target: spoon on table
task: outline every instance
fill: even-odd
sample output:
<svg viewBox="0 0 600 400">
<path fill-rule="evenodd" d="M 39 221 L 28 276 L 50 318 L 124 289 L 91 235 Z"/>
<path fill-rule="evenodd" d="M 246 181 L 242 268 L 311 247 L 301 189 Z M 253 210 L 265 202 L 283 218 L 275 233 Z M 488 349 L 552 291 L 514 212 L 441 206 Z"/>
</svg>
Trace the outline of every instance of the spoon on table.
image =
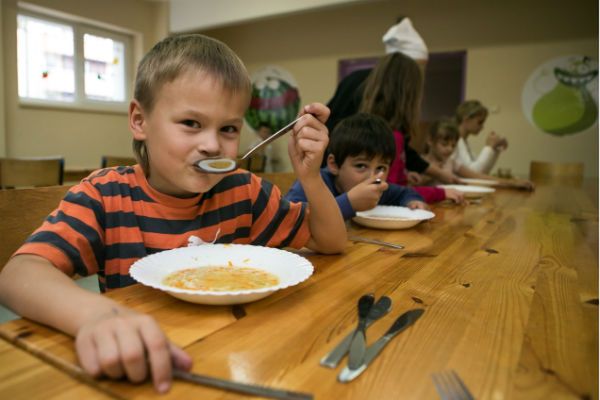
<svg viewBox="0 0 600 400">
<path fill-rule="evenodd" d="M 288 132 L 303 116 L 299 117 L 265 139 L 252 148 L 245 154 L 241 158 L 235 159 L 221 157 L 209 158 L 200 161 L 195 165 L 205 173 L 226 173 L 235 170 L 241 162 L 251 156 L 255 152 Z"/>
</svg>

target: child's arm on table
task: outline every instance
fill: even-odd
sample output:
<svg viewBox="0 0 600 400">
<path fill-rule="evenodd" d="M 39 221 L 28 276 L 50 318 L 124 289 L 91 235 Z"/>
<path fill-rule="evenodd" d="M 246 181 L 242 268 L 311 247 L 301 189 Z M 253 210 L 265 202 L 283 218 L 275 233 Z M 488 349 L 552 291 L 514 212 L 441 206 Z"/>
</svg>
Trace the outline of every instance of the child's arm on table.
<svg viewBox="0 0 600 400">
<path fill-rule="evenodd" d="M 33 255 L 17 255 L 8 262 L 0 274 L 0 301 L 22 316 L 53 327 L 76 338 L 76 351 L 81 365 L 88 374 L 97 377 L 104 374 L 112 378 L 126 377 L 133 382 L 143 381 L 150 371 L 157 392 L 166 392 L 170 387 L 172 366 L 187 370 L 191 368 L 192 360 L 184 351 L 170 343 L 154 319 L 150 316 L 138 313 L 115 302 L 107 297 L 81 289 L 66 275 L 57 269 L 46 259 Z"/>
<path fill-rule="evenodd" d="M 288 148 L 293 168 L 304 190 L 310 208 L 309 223 L 311 234 L 307 247 L 313 250 L 323 253 L 338 253 L 343 251 L 347 242 L 347 235 L 344 221 L 336 201 L 332 194 L 323 181 L 320 174 L 320 165 L 328 143 L 328 133 L 324 123 L 329 115 L 329 108 L 319 103 L 314 103 L 304 107 L 302 113 L 307 115 L 294 125 L 294 132 L 288 144 Z"/>
<path fill-rule="evenodd" d="M 436 178 L 441 181 L 449 184 L 456 183 L 460 182 L 458 177 L 452 173 L 444 170 L 435 165 L 430 163 L 428 168 L 423 172 Z"/>
</svg>

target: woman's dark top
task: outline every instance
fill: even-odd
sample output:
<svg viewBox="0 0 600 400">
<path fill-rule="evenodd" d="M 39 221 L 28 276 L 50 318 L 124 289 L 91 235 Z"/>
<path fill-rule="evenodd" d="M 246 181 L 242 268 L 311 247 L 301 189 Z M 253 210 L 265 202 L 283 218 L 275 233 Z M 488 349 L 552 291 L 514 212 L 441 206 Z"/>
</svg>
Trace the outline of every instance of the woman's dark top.
<svg viewBox="0 0 600 400">
<path fill-rule="evenodd" d="M 332 98 L 327 105 L 331 112 L 330 116 L 326 123 L 330 133 L 337 124 L 343 119 L 358 113 L 364 89 L 364 84 L 372 69 L 362 69 L 353 72 L 340 81 Z M 422 158 L 409 144 L 410 137 L 405 136 L 405 143 L 406 165 L 408 170 L 422 173 L 429 167 L 429 163 Z M 399 127 L 391 127 L 397 129 Z M 323 165 L 326 163 L 324 159 Z"/>
</svg>

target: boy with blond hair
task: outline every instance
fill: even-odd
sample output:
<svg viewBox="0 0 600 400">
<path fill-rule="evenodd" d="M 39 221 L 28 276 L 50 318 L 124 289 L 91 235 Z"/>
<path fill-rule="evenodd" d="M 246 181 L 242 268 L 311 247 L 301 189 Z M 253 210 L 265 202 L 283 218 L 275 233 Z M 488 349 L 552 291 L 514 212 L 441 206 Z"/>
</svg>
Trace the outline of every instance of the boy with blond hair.
<svg viewBox="0 0 600 400">
<path fill-rule="evenodd" d="M 58 207 L 15 254 L 0 273 L 0 301 L 21 315 L 60 330 L 74 337 L 79 361 L 85 371 L 93 376 L 124 377 L 138 383 L 151 374 L 157 392 L 164 393 L 170 389 L 172 368 L 190 369 L 192 360 L 184 351 L 170 342 L 154 319 L 129 309 L 105 296 L 80 289 L 68 276 L 73 274 L 86 275 L 97 273 L 102 291 L 133 284 L 127 272 L 134 261 L 154 252 L 185 246 L 190 236 L 196 236 L 206 242 L 233 243 L 299 248 L 304 246 L 322 253 L 341 253 L 346 243 L 345 226 L 335 201 L 321 179 L 318 169 L 329 139 L 324 123 L 330 112 L 323 104 L 309 104 L 302 109 L 303 118 L 295 124 L 288 147 L 293 167 L 307 193 L 308 205 L 285 201 L 276 187 L 245 171 L 239 170 L 226 174 L 206 174 L 196 166 L 200 160 L 218 156 L 236 158 L 245 110 L 250 101 L 250 79 L 241 61 L 225 44 L 205 36 L 194 34 L 168 37 L 155 45 L 139 64 L 134 95 L 129 107 L 129 127 L 134 139 L 134 148 L 139 164 L 131 167 L 108 168 L 96 172 L 71 189 Z"/>
</svg>

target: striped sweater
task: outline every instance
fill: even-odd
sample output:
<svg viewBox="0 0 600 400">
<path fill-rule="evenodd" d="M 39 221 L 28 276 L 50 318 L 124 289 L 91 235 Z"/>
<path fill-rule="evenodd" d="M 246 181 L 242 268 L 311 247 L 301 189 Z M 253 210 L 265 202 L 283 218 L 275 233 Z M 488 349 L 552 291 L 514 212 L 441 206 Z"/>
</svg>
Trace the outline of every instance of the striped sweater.
<svg viewBox="0 0 600 400">
<path fill-rule="evenodd" d="M 101 291 L 127 286 L 136 282 L 127 274 L 133 262 L 147 255 L 164 250 L 186 246 L 189 238 L 192 234 L 206 242 L 250 244 L 273 247 L 290 247 L 299 248 L 305 245 L 310 237 L 306 204 L 289 202 L 283 199 L 278 188 L 243 169 L 229 174 L 209 191 L 191 198 L 182 199 L 163 194 L 153 189 L 148 183 L 141 168 L 137 165 L 132 167 L 120 167 L 98 170 L 70 189 L 58 207 L 14 254 L 35 254 L 47 259 L 59 269 L 69 275 L 76 273 L 83 276 L 98 273 Z"/>
</svg>

